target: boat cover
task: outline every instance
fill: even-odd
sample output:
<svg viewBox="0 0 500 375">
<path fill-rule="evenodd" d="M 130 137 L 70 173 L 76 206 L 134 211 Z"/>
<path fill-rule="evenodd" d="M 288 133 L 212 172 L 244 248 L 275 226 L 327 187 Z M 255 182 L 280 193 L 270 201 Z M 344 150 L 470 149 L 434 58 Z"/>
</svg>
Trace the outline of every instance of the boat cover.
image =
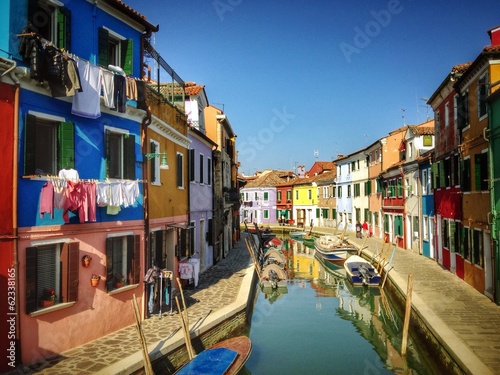
<svg viewBox="0 0 500 375">
<path fill-rule="evenodd" d="M 204 350 L 179 370 L 176 374 L 185 375 L 221 375 L 226 373 L 226 372 L 237 358 L 238 354 L 237 352 L 226 348 L 214 348 L 212 349 Z"/>
</svg>

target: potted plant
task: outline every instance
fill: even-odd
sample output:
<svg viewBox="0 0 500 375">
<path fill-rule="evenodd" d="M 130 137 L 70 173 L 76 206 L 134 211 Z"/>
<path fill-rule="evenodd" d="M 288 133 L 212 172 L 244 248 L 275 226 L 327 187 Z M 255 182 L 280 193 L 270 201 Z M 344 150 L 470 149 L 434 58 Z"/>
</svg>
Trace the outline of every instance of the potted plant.
<svg viewBox="0 0 500 375">
<path fill-rule="evenodd" d="M 97 287 L 101 278 L 101 276 L 99 275 L 93 274 L 91 278 L 91 284 L 93 287 Z"/>
<path fill-rule="evenodd" d="M 93 258 L 89 255 L 84 255 L 82 258 L 82 263 L 83 267 L 87 267 L 89 266 L 92 259 Z"/>
<path fill-rule="evenodd" d="M 125 285 L 127 280 L 125 276 L 122 276 L 118 277 L 116 282 L 115 284 L 116 288 L 120 288 L 124 286 Z"/>
<path fill-rule="evenodd" d="M 54 305 L 56 297 L 55 290 L 50 288 L 44 288 L 41 299 L 41 307 L 49 307 Z"/>
</svg>

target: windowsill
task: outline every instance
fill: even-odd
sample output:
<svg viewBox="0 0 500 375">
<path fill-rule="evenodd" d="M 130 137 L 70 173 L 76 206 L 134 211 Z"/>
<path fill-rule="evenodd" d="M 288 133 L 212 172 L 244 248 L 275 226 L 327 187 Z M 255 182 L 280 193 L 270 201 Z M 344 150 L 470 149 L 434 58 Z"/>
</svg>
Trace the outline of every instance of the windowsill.
<svg viewBox="0 0 500 375">
<path fill-rule="evenodd" d="M 30 317 L 35 317 L 47 314 L 56 311 L 71 307 L 77 302 L 75 301 L 72 302 L 56 304 L 52 306 L 35 311 L 30 313 Z"/>
<path fill-rule="evenodd" d="M 113 295 L 128 291 L 136 288 L 139 284 L 134 284 L 130 285 L 124 286 L 122 287 L 117 289 L 111 290 L 113 291 L 108 292 L 108 295 Z"/>
</svg>

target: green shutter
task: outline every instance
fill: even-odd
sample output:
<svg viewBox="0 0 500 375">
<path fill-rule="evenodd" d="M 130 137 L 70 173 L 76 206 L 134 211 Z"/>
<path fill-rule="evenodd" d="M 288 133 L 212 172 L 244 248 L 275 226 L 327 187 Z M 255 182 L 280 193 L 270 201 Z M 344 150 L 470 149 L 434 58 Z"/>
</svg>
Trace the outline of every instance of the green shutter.
<svg viewBox="0 0 500 375">
<path fill-rule="evenodd" d="M 101 27 L 98 30 L 98 64 L 106 68 L 109 64 L 108 48 L 109 40 L 109 34 L 107 30 Z"/>
<path fill-rule="evenodd" d="M 122 67 L 124 71 L 127 75 L 133 75 L 133 39 L 129 39 L 121 42 L 121 55 Z"/>
<path fill-rule="evenodd" d="M 74 126 L 72 122 L 61 122 L 58 127 L 58 169 L 60 170 L 66 168 L 75 168 L 74 151 Z"/>
<path fill-rule="evenodd" d="M 442 187 L 446 187 L 446 178 L 445 174 L 444 161 L 440 161 L 439 163 L 438 161 L 439 177 L 439 186 Z"/>
<path fill-rule="evenodd" d="M 57 15 L 57 40 L 58 48 L 62 49 L 66 49 L 67 51 L 71 51 L 71 11 L 64 7 L 59 7 Z"/>
<path fill-rule="evenodd" d="M 36 117 L 28 114 L 26 117 L 25 138 L 24 167 L 24 174 L 27 175 L 35 174 L 36 165 L 35 165 L 36 133 Z"/>
<path fill-rule="evenodd" d="M 25 289 L 26 309 L 26 313 L 29 314 L 37 310 L 37 247 L 26 247 L 26 281 Z"/>
<path fill-rule="evenodd" d="M 319 219 L 320 217 L 320 209 L 318 208 L 316 208 L 316 218 Z"/>
<path fill-rule="evenodd" d="M 135 173 L 135 135 L 125 135 L 124 138 L 124 178 L 132 180 L 136 178 Z"/>
<path fill-rule="evenodd" d="M 150 181 L 152 182 L 156 182 L 156 158 L 154 158 L 149 160 L 150 170 Z M 157 153 L 156 146 L 157 145 L 153 142 L 150 142 L 150 153 L 155 154 L 153 153 Z"/>
<path fill-rule="evenodd" d="M 127 237 L 127 255 L 130 261 L 131 268 L 127 267 L 128 272 L 132 276 L 132 280 L 129 280 L 129 283 L 138 284 L 140 280 L 140 235 L 131 235 Z M 129 277 L 129 275 L 126 276 Z"/>
</svg>

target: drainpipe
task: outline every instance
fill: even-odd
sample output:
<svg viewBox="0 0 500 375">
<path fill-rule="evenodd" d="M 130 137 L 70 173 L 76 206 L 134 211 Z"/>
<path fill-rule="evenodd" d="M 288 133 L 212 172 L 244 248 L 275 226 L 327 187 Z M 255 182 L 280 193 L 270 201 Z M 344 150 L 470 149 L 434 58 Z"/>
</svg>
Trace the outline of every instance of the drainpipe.
<svg viewBox="0 0 500 375">
<path fill-rule="evenodd" d="M 13 181 L 12 200 L 12 219 L 13 261 L 13 267 L 15 271 L 15 294 L 18 302 L 20 301 L 19 294 L 19 279 L 18 240 L 18 217 L 17 213 L 18 207 L 17 203 L 18 197 L 18 152 L 19 130 L 19 109 L 20 87 L 20 78 L 27 75 L 27 69 L 23 67 L 18 67 L 15 61 L 3 58 L 0 58 L 0 68 L 8 67 L 1 76 L 9 75 L 15 85 L 14 101 L 13 136 L 13 162 L 12 177 Z M 20 329 L 19 320 L 16 318 L 16 344 L 20 347 Z M 16 302 L 16 316 L 20 317 L 20 304 Z"/>
</svg>

